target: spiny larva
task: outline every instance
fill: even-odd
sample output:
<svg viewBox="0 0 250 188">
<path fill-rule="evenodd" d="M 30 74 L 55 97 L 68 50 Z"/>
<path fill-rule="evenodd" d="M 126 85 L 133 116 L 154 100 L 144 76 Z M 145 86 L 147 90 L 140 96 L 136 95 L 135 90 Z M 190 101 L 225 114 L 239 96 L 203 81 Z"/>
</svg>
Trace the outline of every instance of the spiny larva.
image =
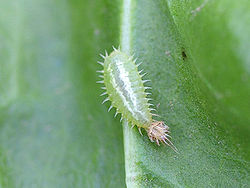
<svg viewBox="0 0 250 188">
<path fill-rule="evenodd" d="M 104 63 L 102 62 L 97 62 L 102 65 L 104 69 L 96 72 L 102 73 L 99 77 L 103 80 L 96 82 L 104 84 L 104 87 L 101 88 L 106 91 L 100 96 L 107 95 L 107 98 L 102 102 L 104 103 L 110 100 L 111 101 L 111 105 L 108 111 L 110 111 L 114 106 L 117 110 L 115 116 L 119 113 L 121 113 L 121 121 L 124 117 L 133 127 L 136 125 L 141 133 L 141 128 L 145 129 L 151 142 L 156 142 L 159 146 L 161 141 L 163 143 L 170 146 L 173 150 L 177 152 L 176 148 L 170 140 L 170 134 L 169 127 L 162 121 L 157 121 L 152 118 L 157 115 L 150 112 L 156 109 L 151 108 L 154 105 L 148 102 L 152 99 L 146 97 L 151 94 L 145 91 L 151 88 L 149 87 L 145 87 L 144 84 L 150 80 L 143 80 L 142 78 L 146 73 L 142 74 L 143 70 L 137 71 L 140 64 L 136 64 L 136 60 L 124 53 L 117 49 L 114 48 L 114 50 L 110 55 L 106 54 L 105 56 L 101 55 L 104 59 Z"/>
</svg>

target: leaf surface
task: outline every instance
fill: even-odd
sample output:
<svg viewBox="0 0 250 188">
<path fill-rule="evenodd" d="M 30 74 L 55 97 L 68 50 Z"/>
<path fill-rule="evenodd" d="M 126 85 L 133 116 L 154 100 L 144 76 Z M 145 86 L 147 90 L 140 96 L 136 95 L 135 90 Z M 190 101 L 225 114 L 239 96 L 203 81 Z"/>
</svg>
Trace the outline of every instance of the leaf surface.
<svg viewBox="0 0 250 188">
<path fill-rule="evenodd" d="M 249 12 L 246 7 L 249 6 L 249 2 L 223 1 L 161 1 L 125 0 L 123 6 L 121 41 L 122 50 L 138 57 L 138 62 L 143 61 L 142 68 L 149 73 L 147 79 L 151 80 L 153 98 L 159 114 L 170 128 L 173 142 L 179 151 L 179 155 L 166 146 L 159 147 L 154 143 L 150 142 L 145 131 L 142 138 L 136 128 L 132 129 L 124 122 L 124 138 L 126 169 L 126 182 L 128 187 L 249 187 L 249 132 L 250 94 L 249 54 L 245 51 L 250 48 L 249 37 Z"/>
</svg>

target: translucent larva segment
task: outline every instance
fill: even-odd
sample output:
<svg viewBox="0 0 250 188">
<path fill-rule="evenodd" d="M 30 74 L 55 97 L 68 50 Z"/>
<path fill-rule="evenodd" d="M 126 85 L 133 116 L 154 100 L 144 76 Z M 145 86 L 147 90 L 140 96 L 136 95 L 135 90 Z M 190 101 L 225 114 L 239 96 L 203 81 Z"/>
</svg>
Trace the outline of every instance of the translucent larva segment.
<svg viewBox="0 0 250 188">
<path fill-rule="evenodd" d="M 152 116 L 150 112 L 149 106 L 142 80 L 135 63 L 131 58 L 122 52 L 118 50 L 112 52 L 109 56 L 105 57 L 104 66 L 104 83 L 106 87 L 108 95 L 109 100 L 112 102 L 112 106 L 116 108 L 118 112 L 122 114 L 123 118 L 125 118 L 130 122 L 140 127 L 146 128 L 150 126 L 152 122 Z"/>
</svg>

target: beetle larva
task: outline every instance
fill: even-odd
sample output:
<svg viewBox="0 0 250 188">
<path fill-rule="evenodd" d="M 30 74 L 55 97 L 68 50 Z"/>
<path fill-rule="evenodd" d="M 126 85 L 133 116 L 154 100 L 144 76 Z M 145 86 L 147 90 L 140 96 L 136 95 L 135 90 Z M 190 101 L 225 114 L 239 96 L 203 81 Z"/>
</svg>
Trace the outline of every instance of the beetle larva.
<svg viewBox="0 0 250 188">
<path fill-rule="evenodd" d="M 151 142 L 155 142 L 160 146 L 160 142 L 164 143 L 169 146 L 175 151 L 177 152 L 176 148 L 170 140 L 169 127 L 162 121 L 157 121 L 153 119 L 154 114 L 156 116 L 158 115 L 151 113 L 153 104 L 149 103 L 151 99 L 146 97 L 151 93 L 147 93 L 146 90 L 151 88 L 144 86 L 144 83 L 150 81 L 141 79 L 146 73 L 142 74 L 142 70 L 138 71 L 138 68 L 140 64 L 136 64 L 136 60 L 124 53 L 114 48 L 114 50 L 109 56 L 106 51 L 106 56 L 102 56 L 104 59 L 104 63 L 98 62 L 99 64 L 103 65 L 104 69 L 96 72 L 103 73 L 99 76 L 104 79 L 97 83 L 102 83 L 106 86 L 101 88 L 106 91 L 101 95 L 109 95 L 103 102 L 104 103 L 109 100 L 111 101 L 111 105 L 108 111 L 114 106 L 117 110 L 115 116 L 119 113 L 121 113 L 121 119 L 124 118 L 133 126 L 136 125 L 141 133 L 140 128 L 144 128 L 147 132 L 149 138 Z"/>
</svg>

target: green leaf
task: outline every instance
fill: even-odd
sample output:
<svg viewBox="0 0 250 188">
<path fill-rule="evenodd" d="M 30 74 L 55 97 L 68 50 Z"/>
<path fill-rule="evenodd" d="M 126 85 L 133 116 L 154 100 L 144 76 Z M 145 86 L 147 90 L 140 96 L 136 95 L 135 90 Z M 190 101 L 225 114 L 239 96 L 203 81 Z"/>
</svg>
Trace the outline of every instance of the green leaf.
<svg viewBox="0 0 250 188">
<path fill-rule="evenodd" d="M 249 48 L 250 18 L 248 1 L 219 0 L 182 1 L 174 0 L 123 0 L 83 0 L 54 0 L 1 0 L 0 5 L 0 169 L 0 187 L 125 187 L 125 179 L 124 168 L 126 168 L 126 179 L 127 187 L 249 187 L 250 155 L 249 147 L 250 99 L 250 65 Z M 125 165 L 122 138 L 122 128 L 118 120 L 113 118 L 113 114 L 107 112 L 108 107 L 101 105 L 101 90 L 96 83 L 97 79 L 96 70 L 101 69 L 96 62 L 102 60 L 97 54 L 112 50 L 111 46 L 119 46 L 119 36 L 122 49 L 128 53 L 134 53 L 143 63 L 143 68 L 148 74 L 147 78 L 152 80 L 153 96 L 159 115 L 169 125 L 175 146 L 179 149 L 179 155 L 165 145 L 160 147 L 150 142 L 145 131 L 143 138 L 137 131 L 125 123 L 123 127 L 124 131 Z"/>
<path fill-rule="evenodd" d="M 126 169 L 126 182 L 128 187 L 249 187 L 249 159 L 250 155 L 249 151 L 250 95 L 250 74 L 249 53 L 247 52 L 250 48 L 249 37 L 250 30 L 249 15 L 249 2 L 229 1 L 225 0 L 219 1 L 164 1 L 124 0 L 123 5 L 121 44 L 122 50 L 130 54 L 134 53 L 143 64 L 143 69 L 149 73 L 147 78 L 152 80 L 152 91 L 159 114 L 165 122 L 169 125 L 175 146 L 179 149 L 179 155 L 166 146 L 159 147 L 154 143 L 150 142 L 145 132 L 142 138 L 136 129 L 132 129 L 124 122 L 124 138 Z"/>
<path fill-rule="evenodd" d="M 124 162 L 122 140 L 122 128 L 107 112 L 105 106 L 101 105 L 100 90 L 96 83 L 97 79 L 95 71 L 99 68 L 96 61 L 102 59 L 97 56 L 104 49 L 118 43 L 119 35 L 119 10 L 117 10 L 118 1 L 84 1 L 76 0 L 72 1 L 30 0 L 1 0 L 0 5 L 0 110 L 0 187 L 8 188 L 13 187 L 44 187 L 48 188 L 63 187 L 125 187 Z"/>
</svg>

